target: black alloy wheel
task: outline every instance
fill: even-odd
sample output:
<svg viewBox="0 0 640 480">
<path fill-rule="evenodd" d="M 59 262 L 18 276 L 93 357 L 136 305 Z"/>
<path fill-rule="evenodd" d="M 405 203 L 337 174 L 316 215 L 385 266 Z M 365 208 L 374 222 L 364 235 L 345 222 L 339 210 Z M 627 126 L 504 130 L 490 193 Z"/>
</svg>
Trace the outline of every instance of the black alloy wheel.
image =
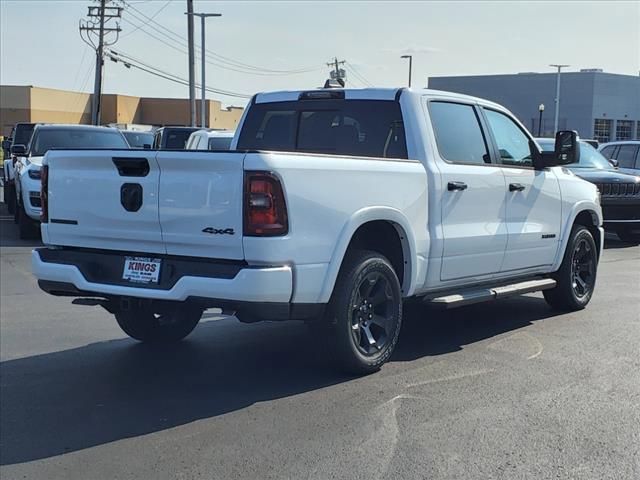
<svg viewBox="0 0 640 480">
<path fill-rule="evenodd" d="M 595 290 L 598 260 L 598 250 L 594 239 L 588 228 L 582 225 L 575 225 L 572 229 L 560 268 L 550 276 L 556 281 L 556 287 L 542 292 L 548 304 L 557 309 L 568 311 L 580 310 L 588 304 Z"/>
<path fill-rule="evenodd" d="M 582 238 L 575 244 L 572 260 L 571 272 L 572 280 L 572 287 L 576 296 L 582 298 L 592 293 L 595 283 L 595 272 L 597 259 L 593 250 L 586 238 Z"/>
<path fill-rule="evenodd" d="M 390 283 L 383 275 L 377 272 L 371 272 L 361 281 L 358 287 L 354 292 L 354 297 L 351 324 L 353 341 L 355 346 L 363 355 L 368 356 L 376 354 L 386 346 L 396 326 L 395 309 L 394 310 L 395 300 Z"/>
</svg>

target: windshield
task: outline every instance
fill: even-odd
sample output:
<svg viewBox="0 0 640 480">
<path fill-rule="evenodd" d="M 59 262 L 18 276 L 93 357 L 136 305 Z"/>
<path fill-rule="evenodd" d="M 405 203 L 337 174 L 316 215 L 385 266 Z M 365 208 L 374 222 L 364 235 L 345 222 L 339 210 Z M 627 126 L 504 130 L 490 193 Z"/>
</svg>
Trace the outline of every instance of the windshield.
<svg viewBox="0 0 640 480">
<path fill-rule="evenodd" d="M 28 145 L 34 130 L 36 124 L 20 124 L 15 127 L 13 145 Z"/>
<path fill-rule="evenodd" d="M 30 148 L 31 154 L 35 156 L 43 156 L 49 149 L 56 148 L 68 149 L 81 148 L 104 149 L 128 149 L 129 147 L 121 134 L 117 131 L 109 129 L 99 130 L 64 128 L 66 129 L 45 129 L 36 131 L 31 143 Z"/>
<path fill-rule="evenodd" d="M 582 141 L 579 143 L 580 149 L 580 159 L 578 163 L 566 165 L 569 168 L 593 168 L 607 170 L 614 170 L 614 168 L 604 156 L 588 143 Z M 537 142 L 544 151 L 553 151 L 555 145 L 554 140 L 549 139 L 547 140 L 538 140 Z"/>
<path fill-rule="evenodd" d="M 144 145 L 149 145 L 149 149 L 153 145 L 154 137 L 152 133 L 145 132 L 129 131 L 122 131 L 122 132 L 130 146 L 133 148 L 144 148 Z"/>
</svg>

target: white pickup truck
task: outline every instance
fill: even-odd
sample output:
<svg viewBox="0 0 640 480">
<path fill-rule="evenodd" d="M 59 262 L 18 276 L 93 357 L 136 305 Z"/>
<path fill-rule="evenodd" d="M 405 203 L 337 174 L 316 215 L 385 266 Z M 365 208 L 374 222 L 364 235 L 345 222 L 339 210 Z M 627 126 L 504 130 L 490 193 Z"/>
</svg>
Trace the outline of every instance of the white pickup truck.
<svg viewBox="0 0 640 480">
<path fill-rule="evenodd" d="M 364 373 L 376 370 L 390 357 L 399 336 L 404 299 L 415 296 L 430 305 L 445 308 L 541 290 L 550 306 L 570 310 L 584 308 L 592 296 L 603 242 L 602 216 L 597 188 L 560 165 L 579 160 L 576 132 L 558 132 L 555 152 L 543 153 L 523 126 L 504 107 L 481 99 L 439 91 L 402 89 L 324 89 L 257 94 L 246 111 L 229 152 L 112 150 L 48 151 L 42 175 L 42 234 L 46 247 L 33 251 L 33 270 L 42 289 L 52 294 L 77 297 L 73 303 L 104 306 L 132 338 L 151 342 L 176 341 L 188 335 L 198 322 L 204 309 L 217 307 L 236 315 L 240 321 L 299 319 L 322 326 L 334 358 L 347 370 Z"/>
</svg>

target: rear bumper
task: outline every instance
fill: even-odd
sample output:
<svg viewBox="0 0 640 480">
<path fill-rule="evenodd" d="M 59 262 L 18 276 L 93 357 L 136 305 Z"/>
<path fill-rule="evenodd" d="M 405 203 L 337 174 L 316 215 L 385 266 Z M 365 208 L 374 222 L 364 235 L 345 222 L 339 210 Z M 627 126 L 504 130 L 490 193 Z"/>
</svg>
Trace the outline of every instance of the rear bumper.
<svg viewBox="0 0 640 480">
<path fill-rule="evenodd" d="M 66 290 L 72 296 L 74 288 L 82 296 L 88 294 L 105 297 L 129 297 L 168 301 L 184 301 L 195 298 L 206 300 L 210 300 L 211 306 L 215 306 L 215 301 L 222 303 L 236 302 L 279 303 L 287 303 L 291 301 L 293 278 L 291 267 L 285 266 L 258 268 L 241 268 L 230 278 L 183 275 L 167 288 L 159 288 L 123 285 L 116 282 L 105 283 L 88 280 L 81 270 L 87 271 L 93 265 L 80 264 L 80 260 L 68 257 L 62 258 L 51 258 L 45 248 L 32 251 L 32 270 L 41 285 L 59 284 L 60 294 Z M 93 267 L 99 274 L 110 266 L 98 265 Z M 44 289 L 50 293 L 57 293 L 56 289 Z M 118 262 L 114 268 L 121 267 Z"/>
</svg>

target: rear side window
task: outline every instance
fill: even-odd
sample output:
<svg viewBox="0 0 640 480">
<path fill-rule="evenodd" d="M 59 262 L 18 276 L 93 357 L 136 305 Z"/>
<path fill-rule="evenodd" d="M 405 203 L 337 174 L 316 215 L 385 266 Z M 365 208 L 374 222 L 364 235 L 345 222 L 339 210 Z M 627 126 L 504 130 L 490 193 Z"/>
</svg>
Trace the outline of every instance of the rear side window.
<svg viewBox="0 0 640 480">
<path fill-rule="evenodd" d="M 617 154 L 616 158 L 619 164 L 618 166 L 622 168 L 634 168 L 636 153 L 639 148 L 635 145 L 621 145 Z"/>
<path fill-rule="evenodd" d="M 446 102 L 429 102 L 429 111 L 439 153 L 446 160 L 456 163 L 484 164 L 491 162 L 487 147 L 475 109 L 470 105 Z"/>
<path fill-rule="evenodd" d="M 400 106 L 394 101 L 332 99 L 334 100 L 314 100 L 257 104 L 252 106 L 244 123 L 238 142 L 237 150 L 269 150 L 386 158 L 407 158 L 406 141 Z"/>
</svg>

